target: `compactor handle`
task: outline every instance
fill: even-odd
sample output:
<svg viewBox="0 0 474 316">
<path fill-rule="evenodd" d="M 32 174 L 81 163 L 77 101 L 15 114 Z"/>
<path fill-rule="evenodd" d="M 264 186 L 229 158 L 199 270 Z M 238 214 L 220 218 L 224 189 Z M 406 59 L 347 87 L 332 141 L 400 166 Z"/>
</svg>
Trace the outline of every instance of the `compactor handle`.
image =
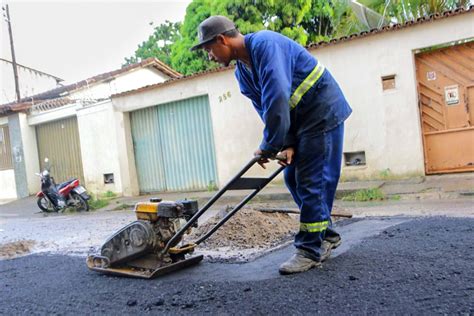
<svg viewBox="0 0 474 316">
<path fill-rule="evenodd" d="M 179 239 L 186 231 L 190 227 L 227 191 L 230 190 L 255 190 L 248 195 L 230 212 L 205 235 L 195 242 L 195 245 L 197 245 L 209 237 L 249 201 L 262 189 L 278 175 L 286 166 L 281 166 L 267 178 L 243 178 L 242 176 L 256 163 L 264 157 L 257 155 L 252 158 L 234 178 L 233 178 L 221 189 L 196 213 L 192 217 L 168 242 L 162 252 L 165 253 L 171 248 L 171 245 L 176 244 Z M 286 161 L 286 157 L 280 155 L 270 158 L 273 160 L 281 160 Z"/>
</svg>

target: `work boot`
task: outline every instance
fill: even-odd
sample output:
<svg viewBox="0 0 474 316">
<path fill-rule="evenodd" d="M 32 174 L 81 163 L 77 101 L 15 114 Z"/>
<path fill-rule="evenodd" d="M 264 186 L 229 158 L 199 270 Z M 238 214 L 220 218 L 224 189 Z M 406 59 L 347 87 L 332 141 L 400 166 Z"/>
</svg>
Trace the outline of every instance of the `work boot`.
<svg viewBox="0 0 474 316">
<path fill-rule="evenodd" d="M 282 264 L 279 269 L 280 274 L 284 275 L 289 274 L 304 272 L 321 265 L 322 264 L 318 261 L 311 258 L 315 256 L 312 256 L 308 251 L 301 249 L 297 249 L 295 254 L 287 261 Z"/>
<path fill-rule="evenodd" d="M 331 249 L 336 249 L 342 242 L 341 236 L 334 230 L 330 228 L 329 227 L 326 231 L 325 235 L 324 240 L 330 243 L 331 245 Z"/>
<path fill-rule="evenodd" d="M 330 242 L 325 239 L 321 244 L 321 246 L 319 249 L 319 261 L 322 262 L 326 260 L 330 257 L 332 249 L 337 248 L 338 245 L 340 245 L 341 241 L 339 236 L 339 240 L 334 243 Z"/>
</svg>

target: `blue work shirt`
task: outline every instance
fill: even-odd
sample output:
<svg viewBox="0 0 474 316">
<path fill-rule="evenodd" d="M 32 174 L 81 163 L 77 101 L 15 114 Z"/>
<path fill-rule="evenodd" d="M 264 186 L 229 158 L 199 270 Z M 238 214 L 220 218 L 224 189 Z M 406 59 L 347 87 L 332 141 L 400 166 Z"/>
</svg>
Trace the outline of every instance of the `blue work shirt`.
<svg viewBox="0 0 474 316">
<path fill-rule="evenodd" d="M 251 67 L 246 66 L 243 62 L 237 61 L 235 74 L 240 86 L 241 92 L 250 99 L 265 125 L 263 139 L 259 149 L 269 153 L 274 154 L 285 148 L 295 146 L 297 138 L 302 134 L 317 135 L 334 128 L 344 121 L 352 111 L 337 83 L 327 69 L 303 96 L 294 109 L 289 108 L 289 100 L 293 93 L 315 68 L 318 62 L 305 48 L 292 40 L 278 33 L 270 31 L 261 31 L 245 35 L 245 45 L 251 60 Z"/>
</svg>

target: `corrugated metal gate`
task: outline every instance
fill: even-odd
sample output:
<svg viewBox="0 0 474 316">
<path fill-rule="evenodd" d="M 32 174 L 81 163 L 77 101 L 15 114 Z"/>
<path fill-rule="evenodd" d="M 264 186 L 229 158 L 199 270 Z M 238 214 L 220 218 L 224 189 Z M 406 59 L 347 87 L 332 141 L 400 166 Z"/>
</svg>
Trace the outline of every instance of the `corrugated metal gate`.
<svg viewBox="0 0 474 316">
<path fill-rule="evenodd" d="M 49 159 L 51 166 L 51 174 L 57 183 L 62 182 L 74 177 L 79 178 L 83 184 L 84 179 L 77 119 L 73 117 L 43 124 L 36 126 L 36 131 L 40 164 L 43 171 L 45 156 Z"/>
<path fill-rule="evenodd" d="M 207 95 L 194 98 L 165 104 L 131 112 L 131 126 L 140 192 L 144 193 L 166 191 L 180 191 L 205 190 L 210 186 L 214 186 L 217 182 L 214 143 Z"/>
<path fill-rule="evenodd" d="M 421 115 L 425 157 L 425 169 L 427 174 L 453 172 L 474 171 L 474 42 L 462 44 L 416 55 L 416 63 L 419 99 Z"/>
</svg>

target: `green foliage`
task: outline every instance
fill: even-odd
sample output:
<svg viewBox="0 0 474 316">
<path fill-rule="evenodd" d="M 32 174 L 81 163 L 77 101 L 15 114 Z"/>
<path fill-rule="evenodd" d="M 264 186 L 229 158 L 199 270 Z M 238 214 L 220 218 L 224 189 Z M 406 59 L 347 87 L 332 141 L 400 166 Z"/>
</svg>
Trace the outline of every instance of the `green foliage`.
<svg viewBox="0 0 474 316">
<path fill-rule="evenodd" d="M 358 31 L 357 22 L 345 1 L 337 0 L 330 1 L 320 0 L 298 0 L 294 1 L 278 0 L 223 0 L 219 1 L 205 0 L 194 0 L 187 6 L 185 18 L 182 24 L 169 22 L 156 26 L 153 34 L 137 48 L 134 56 L 125 59 L 126 64 L 137 62 L 149 57 L 155 57 L 170 65 L 176 70 L 186 75 L 216 68 L 220 65 L 208 60 L 207 55 L 204 51 L 200 50 L 192 52 L 189 49 L 198 42 L 197 35 L 197 27 L 203 20 L 212 15 L 224 15 L 234 21 L 241 33 L 245 34 L 265 29 L 276 31 L 295 40 L 302 45 L 332 38 L 334 34 L 338 35 L 348 35 L 344 32 Z M 348 19 L 352 22 L 344 22 Z"/>
<path fill-rule="evenodd" d="M 208 184 L 207 189 L 207 191 L 211 192 L 219 190 L 218 189 L 218 187 L 214 181 L 210 181 Z"/>
<path fill-rule="evenodd" d="M 168 21 L 154 28 L 153 34 L 139 46 L 134 55 L 125 59 L 126 64 L 138 62 L 149 57 L 156 57 L 184 75 L 216 68 L 220 65 L 208 60 L 207 54 L 201 50 L 191 52 L 189 49 L 198 42 L 197 33 L 198 25 L 205 19 L 212 15 L 224 15 L 233 20 L 242 34 L 254 32 L 265 29 L 272 30 L 283 34 L 303 45 L 327 40 L 359 32 L 366 29 L 351 9 L 348 1 L 342 0 L 296 0 L 292 1 L 282 0 L 194 0 L 187 6 L 185 18 L 183 23 L 173 23 Z M 394 22 L 403 22 L 426 15 L 469 5 L 470 0 L 360 0 L 360 2 Z"/>
<path fill-rule="evenodd" d="M 428 15 L 454 9 L 461 7 L 465 7 L 469 6 L 470 2 L 469 0 L 393 0 L 389 2 L 388 7 L 385 0 L 360 0 L 359 2 L 365 5 L 383 15 L 385 11 L 385 16 L 392 18 L 394 22 L 401 23 Z"/>
<path fill-rule="evenodd" d="M 154 57 L 171 66 L 171 46 L 181 38 L 179 30 L 181 26 L 180 22 L 175 23 L 168 21 L 164 21 L 166 22 L 154 28 L 153 34 L 149 36 L 148 40 L 145 41 L 140 44 L 133 57 L 125 58 L 125 65 L 136 63 L 148 58 Z"/>
<path fill-rule="evenodd" d="M 91 199 L 87 202 L 89 203 L 89 207 L 91 210 L 95 210 L 100 209 L 106 207 L 109 203 L 109 201 L 104 199 L 98 199 L 92 196 L 91 195 Z"/>
<path fill-rule="evenodd" d="M 119 205 L 113 208 L 113 211 L 124 210 L 134 209 L 133 208 L 134 206 L 133 205 L 129 205 L 125 203 L 120 203 Z"/>
<path fill-rule="evenodd" d="M 379 177 L 382 179 L 387 179 L 391 178 L 391 172 L 389 168 L 387 168 L 380 172 Z"/>
<path fill-rule="evenodd" d="M 89 206 L 91 210 L 95 210 L 103 208 L 109 205 L 110 200 L 111 200 L 117 197 L 117 194 L 111 191 L 106 191 L 105 193 L 101 194 L 90 194 L 91 198 L 88 202 Z"/>
<path fill-rule="evenodd" d="M 360 202 L 371 201 L 384 200 L 385 198 L 385 194 L 378 188 L 372 188 L 370 189 L 363 189 L 355 192 L 343 197 L 342 200 L 345 201 L 353 201 Z"/>
<path fill-rule="evenodd" d="M 117 197 L 117 194 L 111 191 L 109 191 L 105 192 L 102 196 L 102 197 L 107 198 L 113 198 Z"/>
</svg>

